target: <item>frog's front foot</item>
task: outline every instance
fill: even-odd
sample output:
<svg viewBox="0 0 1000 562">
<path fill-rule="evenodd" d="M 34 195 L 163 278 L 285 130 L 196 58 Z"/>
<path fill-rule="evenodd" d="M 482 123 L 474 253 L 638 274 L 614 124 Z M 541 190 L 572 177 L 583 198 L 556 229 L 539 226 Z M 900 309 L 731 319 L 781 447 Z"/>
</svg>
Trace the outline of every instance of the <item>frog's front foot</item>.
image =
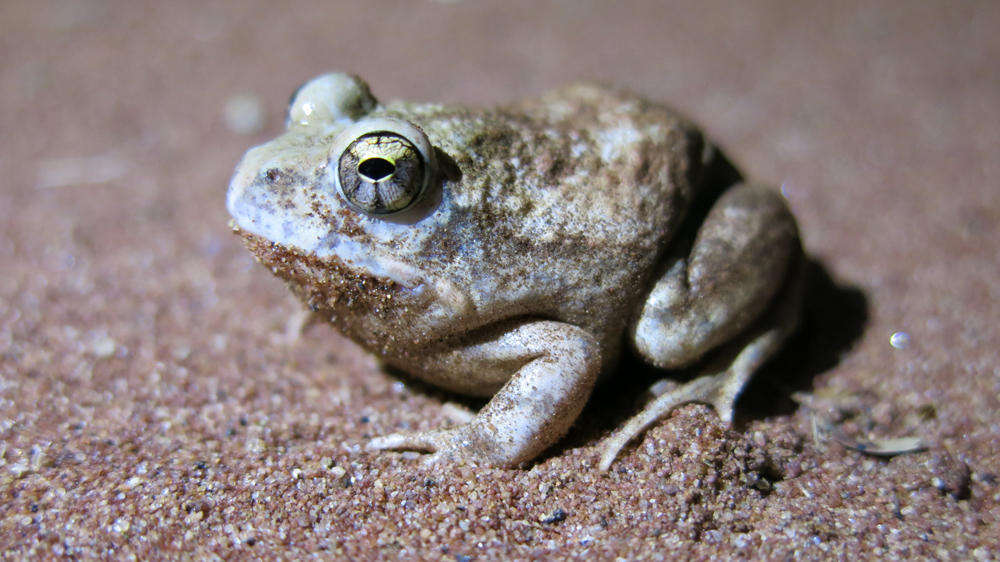
<svg viewBox="0 0 1000 562">
<path fill-rule="evenodd" d="M 501 458 L 496 458 L 483 436 L 473 428 L 472 424 L 465 424 L 454 428 L 422 431 L 396 433 L 374 438 L 367 445 L 368 450 L 393 450 L 416 451 L 431 453 L 423 458 L 424 464 L 432 464 L 442 461 L 489 465 L 492 466 L 505 464 Z"/>
<path fill-rule="evenodd" d="M 439 459 L 458 459 L 491 466 L 510 467 L 534 458 L 561 437 L 575 420 L 589 397 L 600 368 L 600 349 L 590 334 L 572 325 L 551 321 L 523 321 L 492 327 L 463 345 L 427 359 L 428 368 L 449 372 L 474 372 L 486 370 L 513 369 L 513 374 L 480 412 L 469 423 L 448 429 L 394 434 L 374 439 L 369 444 L 369 449 L 400 449 L 432 452 L 431 461 Z"/>
</svg>

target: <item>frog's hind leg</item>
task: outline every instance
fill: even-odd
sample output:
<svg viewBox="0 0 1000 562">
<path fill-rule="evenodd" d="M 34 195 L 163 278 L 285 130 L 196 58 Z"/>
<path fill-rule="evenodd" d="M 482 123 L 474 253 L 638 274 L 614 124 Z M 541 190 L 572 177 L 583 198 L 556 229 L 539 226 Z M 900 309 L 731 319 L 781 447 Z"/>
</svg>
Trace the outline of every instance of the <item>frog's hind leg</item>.
<svg viewBox="0 0 1000 562">
<path fill-rule="evenodd" d="M 739 185 L 731 188 L 718 199 L 704 218 L 692 225 L 698 228 L 690 243 L 678 243 L 664 260 L 662 273 L 652 289 L 632 329 L 632 340 L 638 353 L 658 367 L 666 369 L 686 368 L 694 364 L 709 351 L 731 341 L 757 321 L 774 302 L 801 254 L 795 222 L 782 197 L 771 189 L 754 185 Z"/>
<path fill-rule="evenodd" d="M 796 323 L 800 308 L 803 260 L 794 219 L 781 196 L 766 187 L 742 184 L 731 187 L 717 199 L 703 219 L 688 224 L 690 245 L 678 244 L 664 260 L 663 272 L 651 291 L 631 331 L 636 351 L 659 368 L 680 369 L 701 364 L 699 377 L 659 397 L 610 438 L 600 466 L 605 469 L 629 440 L 680 404 L 697 401 L 712 404 L 725 422 L 731 421 L 733 401 L 754 371 L 777 351 Z"/>
<path fill-rule="evenodd" d="M 623 447 L 647 428 L 679 406 L 694 402 L 707 403 L 713 407 L 727 426 L 732 420 L 735 401 L 749 378 L 770 358 L 776 353 L 798 324 L 804 283 L 804 259 L 800 258 L 782 292 L 773 306 L 756 325 L 728 344 L 717 350 L 705 364 L 694 379 L 655 398 L 639 413 L 630 419 L 604 442 L 599 467 L 603 472 L 608 469 Z"/>
</svg>

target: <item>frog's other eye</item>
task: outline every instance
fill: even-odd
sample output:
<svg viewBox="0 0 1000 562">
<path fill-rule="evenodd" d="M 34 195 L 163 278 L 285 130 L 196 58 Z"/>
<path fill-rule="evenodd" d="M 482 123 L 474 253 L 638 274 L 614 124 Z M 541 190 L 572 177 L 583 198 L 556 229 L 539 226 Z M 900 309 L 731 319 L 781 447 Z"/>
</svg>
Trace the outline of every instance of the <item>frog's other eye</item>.
<svg viewBox="0 0 1000 562">
<path fill-rule="evenodd" d="M 312 79 L 301 86 L 293 93 L 289 102 L 286 126 L 305 126 L 345 119 L 357 119 L 371 111 L 377 103 L 365 82 L 357 77 L 341 73 L 329 73 Z"/>
<path fill-rule="evenodd" d="M 339 192 L 350 205 L 366 213 L 380 215 L 395 213 L 407 209 L 417 202 L 426 190 L 434 171 L 433 151 L 427 138 L 421 130 L 409 122 L 388 118 L 375 118 L 358 122 L 345 130 L 335 139 L 329 155 L 327 170 Z"/>
</svg>

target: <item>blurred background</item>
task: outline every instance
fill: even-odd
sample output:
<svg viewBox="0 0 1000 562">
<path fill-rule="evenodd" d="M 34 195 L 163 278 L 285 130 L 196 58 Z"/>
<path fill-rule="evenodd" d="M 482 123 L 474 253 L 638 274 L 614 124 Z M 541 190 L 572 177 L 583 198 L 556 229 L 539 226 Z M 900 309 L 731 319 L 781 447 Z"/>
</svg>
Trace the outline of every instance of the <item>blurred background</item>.
<svg viewBox="0 0 1000 562">
<path fill-rule="evenodd" d="M 0 542 L 9 556 L 47 553 L 116 555 L 162 548 L 224 555 L 247 545 L 304 553 L 324 547 L 359 556 L 373 554 L 530 556 L 542 552 L 706 555 L 767 547 L 772 554 L 850 552 L 984 554 L 995 544 L 1000 442 L 1000 309 L 1000 191 L 1000 4 L 993 2 L 669 2 L 529 1 L 103 2 L 0 2 L 0 492 Z M 618 85 L 672 106 L 696 121 L 751 178 L 781 187 L 799 221 L 805 245 L 823 276 L 800 352 L 786 356 L 771 382 L 752 391 L 740 431 L 718 437 L 724 443 L 782 443 L 773 455 L 802 466 L 760 473 L 773 480 L 800 478 L 765 498 L 725 471 L 696 508 L 655 483 L 705 459 L 696 451 L 665 460 L 640 445 L 617 480 L 584 479 L 600 436 L 635 405 L 631 396 L 610 416 L 599 413 L 533 471 L 446 471 L 435 481 L 484 499 L 507 489 L 507 499 L 483 500 L 480 516 L 528 521 L 527 527 L 491 527 L 479 519 L 460 536 L 421 532 L 460 524 L 432 515 L 443 500 L 431 491 L 403 517 L 374 483 L 423 479 L 412 459 L 361 454 L 357 442 L 390 429 L 441 425 L 447 397 L 397 381 L 351 344 L 321 325 L 298 337 L 288 323 L 300 307 L 229 235 L 223 199 L 230 173 L 245 150 L 281 132 L 287 98 L 304 80 L 334 69 L 366 78 L 377 97 L 491 106 L 530 96 L 571 81 L 592 80 Z M 918 435 L 931 446 L 926 456 L 876 461 L 810 444 L 816 415 L 858 439 Z M 566 523 L 559 536 L 533 530 L 553 506 L 538 486 L 562 474 Z M 305 488 L 281 480 L 298 468 L 312 483 L 355 479 L 369 487 Z M 287 528 L 297 513 L 343 501 L 339 516 Z M 660 499 L 658 515 L 614 524 L 619 513 L 642 513 L 642 489 Z M 738 503 L 757 514 L 740 525 L 717 518 Z M 609 488 L 590 508 L 575 504 L 602 486 Z M 692 508 L 713 524 L 689 530 Z M 648 437 L 659 446 L 672 422 L 666 421 Z M 677 415 L 695 424 L 707 409 Z M 391 529 L 396 544 L 371 529 Z M 361 516 L 345 506 L 369 505 Z M 788 408 L 767 405 L 774 395 Z"/>
</svg>

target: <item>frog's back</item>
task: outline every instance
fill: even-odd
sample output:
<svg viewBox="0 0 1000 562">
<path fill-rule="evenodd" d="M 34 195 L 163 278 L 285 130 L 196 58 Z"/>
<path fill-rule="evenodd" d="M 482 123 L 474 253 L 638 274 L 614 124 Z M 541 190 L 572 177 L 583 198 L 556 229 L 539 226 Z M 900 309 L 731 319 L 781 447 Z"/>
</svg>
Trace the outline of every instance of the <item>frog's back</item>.
<svg viewBox="0 0 1000 562">
<path fill-rule="evenodd" d="M 696 128 L 667 109 L 626 92 L 589 84 L 578 84 L 496 111 L 479 111 L 445 106 L 406 104 L 395 108 L 424 129 L 432 142 L 456 163 L 462 179 L 448 186 L 456 206 L 490 213 L 498 218 L 511 218 L 512 235 L 534 240 L 570 235 L 601 244 L 641 245 L 653 250 L 676 227 L 693 194 L 693 178 L 697 175 L 703 143 Z"/>
<path fill-rule="evenodd" d="M 596 86 L 578 84 L 498 111 L 480 111 L 436 105 L 394 104 L 385 108 L 418 124 L 456 172 L 443 186 L 451 216 L 420 254 L 437 257 L 435 271 L 468 289 L 472 300 L 485 319 L 515 315 L 540 315 L 587 328 L 604 340 L 609 360 L 629 312 L 641 301 L 655 263 L 684 214 L 690 201 L 703 147 L 701 137 L 691 125 L 664 108 L 629 94 Z"/>
</svg>

